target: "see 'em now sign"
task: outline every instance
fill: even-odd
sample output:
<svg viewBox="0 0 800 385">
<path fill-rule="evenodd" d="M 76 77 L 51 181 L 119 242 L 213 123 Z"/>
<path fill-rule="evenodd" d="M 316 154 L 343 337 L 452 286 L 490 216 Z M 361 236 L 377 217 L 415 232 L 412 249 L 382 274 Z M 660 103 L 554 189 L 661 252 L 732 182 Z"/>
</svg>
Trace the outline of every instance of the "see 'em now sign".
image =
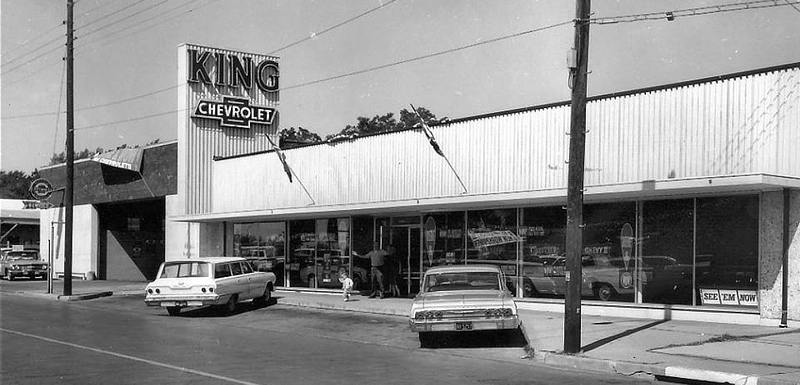
<svg viewBox="0 0 800 385">
<path fill-rule="evenodd" d="M 700 290 L 702 305 L 724 305 L 747 306 L 758 306 L 758 296 L 755 290 L 716 289 L 705 289 L 701 288 Z"/>
<path fill-rule="evenodd" d="M 276 109 L 263 106 L 250 105 L 250 100 L 246 98 L 224 97 L 222 102 L 210 100 L 199 100 L 192 117 L 214 119 L 219 120 L 222 126 L 248 129 L 252 123 L 263 124 L 267 125 L 272 123 Z"/>
</svg>

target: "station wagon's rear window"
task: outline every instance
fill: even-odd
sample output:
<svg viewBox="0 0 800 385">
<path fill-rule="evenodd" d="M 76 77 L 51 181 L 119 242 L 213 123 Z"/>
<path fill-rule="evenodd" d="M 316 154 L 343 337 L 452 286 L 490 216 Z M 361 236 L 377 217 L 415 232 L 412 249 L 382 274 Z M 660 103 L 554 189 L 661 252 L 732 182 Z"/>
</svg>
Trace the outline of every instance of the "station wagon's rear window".
<svg viewBox="0 0 800 385">
<path fill-rule="evenodd" d="M 173 278 L 196 277 L 208 277 L 210 270 L 209 263 L 205 262 L 170 262 L 165 264 L 160 278 Z"/>
<path fill-rule="evenodd" d="M 492 272 L 458 272 L 446 273 L 430 274 L 426 276 L 424 284 L 423 291 L 427 292 L 440 291 L 465 290 L 500 290 L 500 283 L 499 274 Z"/>
</svg>

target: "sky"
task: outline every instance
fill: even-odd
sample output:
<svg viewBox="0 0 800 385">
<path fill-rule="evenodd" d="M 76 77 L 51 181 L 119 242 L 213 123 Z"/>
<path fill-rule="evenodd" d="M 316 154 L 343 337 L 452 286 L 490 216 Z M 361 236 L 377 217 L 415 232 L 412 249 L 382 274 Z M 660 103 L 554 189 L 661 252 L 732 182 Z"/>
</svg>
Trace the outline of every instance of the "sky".
<svg viewBox="0 0 800 385">
<path fill-rule="evenodd" d="M 78 0 L 75 9 L 75 151 L 170 141 L 177 138 L 177 47 L 184 42 L 256 53 L 273 53 L 280 58 L 280 128 L 301 127 L 323 135 L 337 132 L 361 116 L 371 116 L 408 109 L 410 104 L 426 107 L 439 117 L 457 118 L 569 100 L 566 58 L 575 36 L 571 23 L 498 41 L 491 40 L 569 21 L 575 17 L 575 1 L 561 0 Z M 625 23 L 594 24 L 590 26 L 588 91 L 590 96 L 691 80 L 711 76 L 800 62 L 800 0 L 785 0 L 776 7 Z M 30 172 L 47 164 L 52 154 L 65 151 L 64 39 L 66 0 L 2 0 L 0 10 L 0 170 Z M 591 5 L 594 18 L 681 10 L 752 1 L 743 0 L 593 0 Z M 371 71 L 361 71 L 483 42 L 487 43 Z M 331 80 L 325 79 L 355 72 L 360 73 Z"/>
</svg>

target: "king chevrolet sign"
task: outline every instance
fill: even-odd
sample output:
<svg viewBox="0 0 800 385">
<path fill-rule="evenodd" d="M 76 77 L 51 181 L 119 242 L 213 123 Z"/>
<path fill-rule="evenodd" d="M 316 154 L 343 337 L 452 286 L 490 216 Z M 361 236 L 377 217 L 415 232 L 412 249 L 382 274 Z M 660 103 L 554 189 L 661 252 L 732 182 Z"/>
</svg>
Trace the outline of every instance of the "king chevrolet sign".
<svg viewBox="0 0 800 385">
<path fill-rule="evenodd" d="M 210 100 L 200 100 L 192 116 L 195 117 L 219 120 L 221 126 L 249 129 L 252 122 L 253 123 L 268 125 L 272 123 L 276 110 L 265 106 L 251 106 L 249 99 L 245 98 L 229 97 L 224 97 L 222 102 Z"/>
</svg>

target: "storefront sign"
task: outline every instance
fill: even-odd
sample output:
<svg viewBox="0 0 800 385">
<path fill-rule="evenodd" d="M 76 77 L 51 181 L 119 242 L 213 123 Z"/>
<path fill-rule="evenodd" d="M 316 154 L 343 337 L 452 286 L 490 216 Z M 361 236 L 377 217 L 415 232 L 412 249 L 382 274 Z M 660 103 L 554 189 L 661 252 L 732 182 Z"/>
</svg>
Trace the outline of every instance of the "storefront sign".
<svg viewBox="0 0 800 385">
<path fill-rule="evenodd" d="M 39 178 L 32 182 L 29 188 L 29 194 L 36 199 L 40 200 L 44 200 L 48 198 L 52 194 L 53 190 L 51 183 L 47 180 L 43 178 Z"/>
<path fill-rule="evenodd" d="M 143 148 L 121 148 L 112 151 L 96 154 L 92 158 L 93 161 L 113 167 L 132 171 L 136 172 L 140 172 L 143 158 Z"/>
<path fill-rule="evenodd" d="M 521 238 L 508 229 L 503 231 L 475 232 L 469 232 L 470 239 L 473 241 L 474 248 L 482 248 L 517 242 L 521 240 Z"/>
<path fill-rule="evenodd" d="M 248 98 L 224 97 L 222 102 L 207 100 L 200 100 L 192 116 L 199 118 L 205 118 L 219 120 L 222 126 L 229 127 L 249 129 L 252 123 L 263 124 L 267 125 L 272 123 L 276 110 L 265 106 L 251 106 Z"/>
<path fill-rule="evenodd" d="M 702 305 L 721 305 L 744 306 L 758 306 L 757 292 L 752 290 L 716 289 L 705 289 L 701 288 L 700 291 Z"/>
<path fill-rule="evenodd" d="M 253 64 L 253 57 L 242 53 L 238 54 L 206 51 L 201 52 L 196 49 L 188 49 L 189 58 L 188 62 L 189 66 L 188 81 L 192 82 L 218 86 L 243 87 L 250 90 L 254 85 L 260 90 L 266 92 L 277 92 L 279 88 L 279 74 L 278 63 L 272 60 L 263 60 L 257 64 Z M 211 75 L 215 76 L 212 84 Z"/>
</svg>

